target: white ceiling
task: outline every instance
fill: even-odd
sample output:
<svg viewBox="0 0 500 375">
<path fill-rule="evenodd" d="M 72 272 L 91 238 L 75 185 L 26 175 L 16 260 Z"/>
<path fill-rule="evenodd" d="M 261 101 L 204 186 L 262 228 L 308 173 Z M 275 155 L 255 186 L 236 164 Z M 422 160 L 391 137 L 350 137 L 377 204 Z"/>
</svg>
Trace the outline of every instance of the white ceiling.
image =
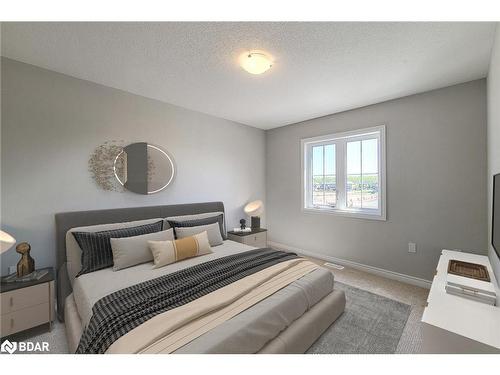
<svg viewBox="0 0 500 375">
<path fill-rule="evenodd" d="M 495 27 L 493 23 L 207 23 L 2 23 L 2 55 L 14 59 L 73 76 L 260 128 L 267 129 L 408 95 L 486 77 Z M 271 70 L 259 76 L 249 75 L 238 66 L 238 55 L 250 49 L 265 50 L 273 56 L 275 62 Z"/>
</svg>

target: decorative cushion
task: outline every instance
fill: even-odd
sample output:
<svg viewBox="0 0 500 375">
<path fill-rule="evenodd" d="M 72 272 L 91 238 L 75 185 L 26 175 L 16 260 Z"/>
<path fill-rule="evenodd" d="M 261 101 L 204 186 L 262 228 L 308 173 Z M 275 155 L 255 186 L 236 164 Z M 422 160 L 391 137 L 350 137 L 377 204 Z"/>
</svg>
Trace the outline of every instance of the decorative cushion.
<svg viewBox="0 0 500 375">
<path fill-rule="evenodd" d="M 162 230 L 163 225 L 163 221 L 157 221 L 159 222 L 133 227 L 96 232 L 71 232 L 82 250 L 81 261 L 82 267 L 77 276 L 113 266 L 113 257 L 110 240 L 112 238 L 132 237 L 144 234 L 158 232 Z"/>
<path fill-rule="evenodd" d="M 154 264 L 153 268 L 159 268 L 178 261 L 189 258 L 208 254 L 212 252 L 208 239 L 207 232 L 203 232 L 192 236 L 172 241 L 148 241 L 149 247 L 153 255 L 154 260 Z"/>
<path fill-rule="evenodd" d="M 81 262 L 82 250 L 72 233 L 73 232 L 97 232 L 101 231 L 125 228 L 134 227 L 147 224 L 155 223 L 161 220 L 164 221 L 163 228 L 168 228 L 168 224 L 161 218 L 150 218 L 152 219 L 147 219 L 124 222 L 115 223 L 101 224 L 71 228 L 66 234 L 65 238 L 66 246 L 66 256 L 67 262 L 66 266 L 71 285 L 73 285 L 76 276 L 80 271 L 82 267 Z"/>
<path fill-rule="evenodd" d="M 119 238 L 112 238 L 110 239 L 113 256 L 113 271 L 116 271 L 143 263 L 149 262 L 153 261 L 153 256 L 148 245 L 148 241 L 161 241 L 174 240 L 173 228 L 168 229 L 168 230 L 131 237 Z"/>
<path fill-rule="evenodd" d="M 179 239 L 195 235 L 203 232 L 207 232 L 208 239 L 211 247 L 216 246 L 223 244 L 223 239 L 220 232 L 218 223 L 214 223 L 210 224 L 198 226 L 188 227 L 176 227 L 176 234 L 178 239 Z"/>
<path fill-rule="evenodd" d="M 217 214 L 219 215 L 208 217 L 195 219 L 191 219 L 183 220 L 178 217 L 174 219 L 172 218 L 167 218 L 168 223 L 170 227 L 174 228 L 174 233 L 177 238 L 177 228 L 182 227 L 192 227 L 206 225 L 214 223 L 218 223 L 220 233 L 223 239 L 227 239 L 224 228 L 224 219 L 223 214 Z"/>
</svg>

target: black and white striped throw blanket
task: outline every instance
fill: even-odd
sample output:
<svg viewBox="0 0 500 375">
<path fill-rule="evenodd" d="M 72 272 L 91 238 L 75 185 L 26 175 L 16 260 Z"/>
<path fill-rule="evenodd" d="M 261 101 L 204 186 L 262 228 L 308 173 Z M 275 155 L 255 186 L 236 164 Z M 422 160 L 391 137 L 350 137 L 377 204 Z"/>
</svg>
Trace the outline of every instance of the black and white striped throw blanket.
<svg viewBox="0 0 500 375">
<path fill-rule="evenodd" d="M 213 260 L 125 288 L 104 297 L 95 303 L 92 309 L 92 317 L 81 338 L 76 353 L 103 353 L 119 338 L 148 320 L 159 314 L 183 305 L 236 281 L 266 268 L 287 260 L 298 258 L 296 254 L 273 250 L 268 248 L 249 251 Z"/>
</svg>

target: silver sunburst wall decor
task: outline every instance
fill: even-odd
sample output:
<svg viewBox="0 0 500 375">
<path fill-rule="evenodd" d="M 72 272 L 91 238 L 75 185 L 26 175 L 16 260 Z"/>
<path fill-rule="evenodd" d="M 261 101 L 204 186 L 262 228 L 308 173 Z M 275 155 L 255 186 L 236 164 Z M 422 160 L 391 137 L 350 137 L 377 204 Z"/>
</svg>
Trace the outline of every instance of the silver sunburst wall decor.
<svg viewBox="0 0 500 375">
<path fill-rule="evenodd" d="M 124 192 L 125 190 L 115 177 L 114 170 L 114 163 L 116 158 L 123 150 L 124 144 L 123 140 L 119 141 L 114 140 L 110 141 L 107 141 L 95 148 L 88 161 L 88 169 L 93 179 L 99 187 L 106 191 Z M 117 163 L 116 167 L 118 175 L 123 175 L 123 169 L 126 165 L 122 162 Z"/>
<path fill-rule="evenodd" d="M 126 155 L 122 152 L 125 145 L 124 141 L 111 140 L 97 146 L 91 155 L 88 162 L 88 169 L 93 179 L 97 185 L 105 191 L 124 192 L 126 190 L 116 177 L 119 176 L 122 181 L 126 180 Z M 151 182 L 155 174 L 155 164 L 153 159 L 148 154 L 147 158 L 148 182 Z"/>
</svg>

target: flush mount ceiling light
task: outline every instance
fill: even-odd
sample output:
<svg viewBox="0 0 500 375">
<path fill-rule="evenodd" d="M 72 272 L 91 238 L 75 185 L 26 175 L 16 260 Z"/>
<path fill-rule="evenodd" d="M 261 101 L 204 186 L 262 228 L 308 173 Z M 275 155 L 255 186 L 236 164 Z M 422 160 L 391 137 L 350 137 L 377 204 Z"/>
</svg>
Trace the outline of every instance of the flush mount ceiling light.
<svg viewBox="0 0 500 375">
<path fill-rule="evenodd" d="M 271 58 L 264 53 L 260 52 L 246 52 L 240 56 L 240 63 L 243 69 L 247 71 L 248 73 L 256 75 L 264 73 L 272 67 L 272 62 Z"/>
</svg>

